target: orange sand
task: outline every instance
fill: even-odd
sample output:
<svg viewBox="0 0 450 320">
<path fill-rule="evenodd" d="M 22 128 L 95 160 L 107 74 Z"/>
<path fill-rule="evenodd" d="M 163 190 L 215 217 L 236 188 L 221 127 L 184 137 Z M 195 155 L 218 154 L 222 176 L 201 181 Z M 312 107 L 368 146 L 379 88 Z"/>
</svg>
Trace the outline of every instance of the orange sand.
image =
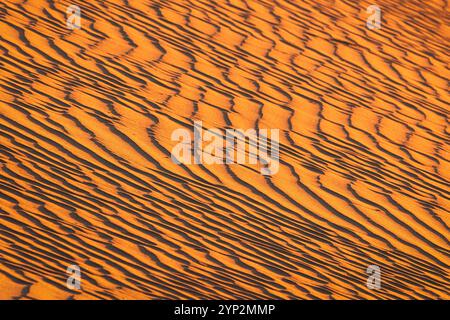
<svg viewBox="0 0 450 320">
<path fill-rule="evenodd" d="M 348 299 L 449 298 L 450 151 L 449 120 L 449 39 L 448 0 L 419 1 L 377 0 L 383 15 L 382 29 L 370 31 L 365 26 L 369 1 L 331 0 L 219 0 L 127 1 L 81 1 L 6 0 L 0 6 L 0 299 L 223 298 Z M 172 130 L 192 127 L 193 120 L 201 120 L 206 128 L 280 128 L 281 160 L 279 174 L 265 178 L 253 165 L 176 165 L 170 160 Z M 82 290 L 72 291 L 65 287 L 67 265 L 78 264 L 82 271 Z M 66 7 L 77 3 L 82 9 L 82 30 L 66 29 Z M 366 267 L 372 264 L 382 267 L 382 289 L 370 291 L 366 286 Z"/>
</svg>

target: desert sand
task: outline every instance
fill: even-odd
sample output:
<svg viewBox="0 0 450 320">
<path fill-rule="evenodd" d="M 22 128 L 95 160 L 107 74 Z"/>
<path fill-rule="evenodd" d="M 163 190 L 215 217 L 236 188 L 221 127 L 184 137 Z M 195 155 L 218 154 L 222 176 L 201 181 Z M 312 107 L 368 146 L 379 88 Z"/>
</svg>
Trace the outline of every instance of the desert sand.
<svg viewBox="0 0 450 320">
<path fill-rule="evenodd" d="M 370 30 L 366 27 L 368 1 L 335 0 L 190 0 L 152 1 L 133 0 L 79 1 L 7 0 L 0 3 L 0 299 L 446 299 L 450 298 L 450 236 L 449 17 L 448 1 L 376 0 L 382 11 L 382 29 Z M 276 128 L 280 130 L 280 172 L 271 176 L 260 175 L 257 165 L 178 165 L 171 161 L 171 133 L 178 128 L 190 128 L 197 119 L 207 128 Z M 374 264 L 382 269 L 382 289 L 371 290 L 366 287 L 366 267 Z M 66 288 L 66 266 L 79 264 L 82 274 L 81 290 Z M 81 29 L 66 28 L 66 8 L 72 4 L 81 6 Z"/>
</svg>

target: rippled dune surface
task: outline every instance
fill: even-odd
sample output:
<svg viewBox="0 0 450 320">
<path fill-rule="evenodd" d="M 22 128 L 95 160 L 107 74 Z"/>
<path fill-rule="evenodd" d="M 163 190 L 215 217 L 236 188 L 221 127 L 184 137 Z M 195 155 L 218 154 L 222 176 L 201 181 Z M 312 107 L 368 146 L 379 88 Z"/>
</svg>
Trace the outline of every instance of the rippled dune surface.
<svg viewBox="0 0 450 320">
<path fill-rule="evenodd" d="M 421 1 L 377 0 L 382 12 L 382 28 L 374 31 L 366 27 L 368 1 L 282 0 L 194 0 L 154 1 L 129 0 L 81 1 L 5 0 L 0 7 L 0 299 L 230 299 L 446 299 L 450 298 L 449 252 L 450 195 L 449 104 L 449 1 Z M 277 174 L 264 177 L 254 165 L 178 165 L 171 161 L 172 132 L 180 127 L 191 130 L 194 120 L 202 121 L 205 128 L 278 128 L 280 132 L 280 167 Z M 82 29 L 69 30 L 66 26 L 66 8 L 73 3 L 81 7 Z M 79 264 L 82 274 L 81 290 L 67 289 L 67 265 Z M 368 290 L 366 269 L 370 264 L 381 267 L 382 289 Z"/>
</svg>

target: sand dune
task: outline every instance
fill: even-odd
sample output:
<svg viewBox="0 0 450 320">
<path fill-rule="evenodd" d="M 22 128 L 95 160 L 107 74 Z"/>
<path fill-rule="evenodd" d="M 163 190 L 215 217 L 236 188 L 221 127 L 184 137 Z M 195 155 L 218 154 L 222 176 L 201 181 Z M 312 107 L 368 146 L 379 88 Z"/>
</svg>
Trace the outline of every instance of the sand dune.
<svg viewBox="0 0 450 320">
<path fill-rule="evenodd" d="M 7 0 L 0 7 L 0 299 L 202 299 L 206 298 L 263 299 L 441 299 L 450 297 L 450 232 L 449 37 L 448 0 L 420 1 L 377 0 L 383 14 L 381 30 L 366 29 L 368 1 L 330 0 L 174 0 L 169 1 L 113 0 L 99 1 Z M 178 128 L 191 129 L 194 120 L 202 121 L 205 128 L 278 128 L 280 132 L 280 172 L 271 176 L 260 175 L 257 165 L 178 165 L 171 161 L 171 133 Z M 66 266 L 78 264 L 82 271 L 82 290 L 71 290 L 66 287 Z M 71 30 L 66 27 L 66 8 L 72 4 L 81 6 L 83 28 Z M 372 291 L 366 287 L 367 265 L 378 265 L 382 271 L 382 289 Z"/>
</svg>

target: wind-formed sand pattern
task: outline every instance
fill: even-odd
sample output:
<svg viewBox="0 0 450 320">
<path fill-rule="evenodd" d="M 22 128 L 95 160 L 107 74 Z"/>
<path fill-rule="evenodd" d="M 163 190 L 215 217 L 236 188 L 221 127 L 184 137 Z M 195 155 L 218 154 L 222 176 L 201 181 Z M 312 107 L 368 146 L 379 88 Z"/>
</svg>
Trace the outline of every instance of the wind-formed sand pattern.
<svg viewBox="0 0 450 320">
<path fill-rule="evenodd" d="M 0 299 L 448 299 L 450 295 L 450 221 L 449 33 L 449 1 L 376 0 L 383 13 L 381 30 L 369 30 L 366 25 L 368 1 L 332 0 L 113 0 L 99 1 L 8 0 L 0 2 Z M 202 121 L 204 128 L 275 128 L 280 130 L 280 166 L 277 175 L 261 176 L 257 165 L 178 165 L 171 161 L 171 133 L 178 128 L 192 129 L 193 121 Z M 66 267 L 75 264 L 81 268 L 82 279 L 80 291 L 66 288 Z M 382 289 L 368 290 L 366 269 L 370 264 L 381 267 Z M 71 4 L 81 7 L 81 29 L 68 30 L 66 10 Z"/>
</svg>

